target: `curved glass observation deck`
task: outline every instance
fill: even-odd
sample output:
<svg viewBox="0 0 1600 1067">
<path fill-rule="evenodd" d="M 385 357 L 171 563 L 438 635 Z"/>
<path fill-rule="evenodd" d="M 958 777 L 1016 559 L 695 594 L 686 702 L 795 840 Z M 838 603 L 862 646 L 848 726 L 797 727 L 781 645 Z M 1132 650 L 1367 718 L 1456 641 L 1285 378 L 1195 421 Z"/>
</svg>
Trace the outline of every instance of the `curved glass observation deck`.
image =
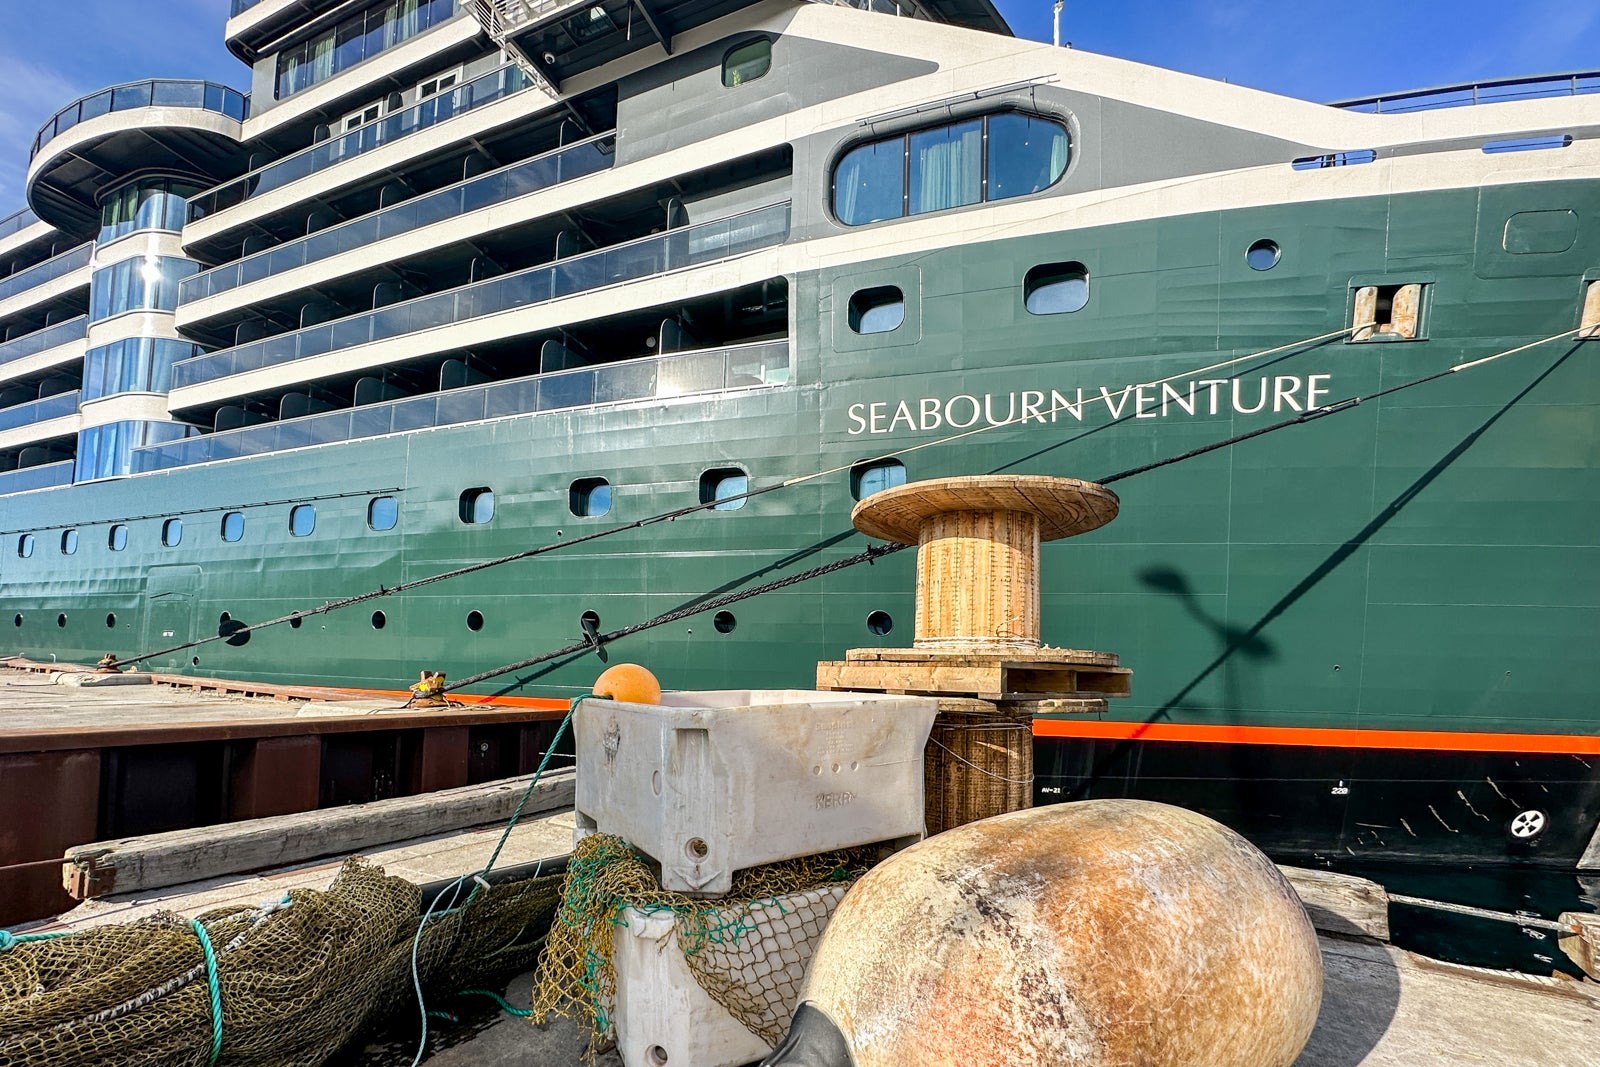
<svg viewBox="0 0 1600 1067">
<path fill-rule="evenodd" d="M 564 410 L 601 404 L 694 395 L 728 390 L 783 385 L 790 377 L 789 341 L 777 340 L 713 349 L 660 355 L 553 372 L 357 407 L 146 446 L 133 451 L 131 469 L 136 473 L 427 428 L 462 424 L 514 415 Z"/>
<path fill-rule="evenodd" d="M 608 169 L 614 160 L 615 135 L 605 134 L 446 187 L 198 274 L 180 283 L 180 302 L 186 303 L 225 293 L 237 287 L 372 244 L 377 241 Z"/>
<path fill-rule="evenodd" d="M 251 371 L 525 307 L 621 283 L 709 263 L 782 243 L 789 235 L 790 205 L 785 202 L 722 219 L 701 223 L 563 259 L 486 280 L 222 350 L 178 363 L 173 367 L 172 388 L 191 386 Z"/>
<path fill-rule="evenodd" d="M 150 79 L 109 88 L 77 100 L 63 108 L 41 127 L 32 144 L 30 159 L 36 156 L 48 141 L 85 120 L 114 112 L 149 107 L 177 107 L 207 110 L 242 122 L 248 115 L 248 96 L 229 87 L 207 81 Z"/>
</svg>

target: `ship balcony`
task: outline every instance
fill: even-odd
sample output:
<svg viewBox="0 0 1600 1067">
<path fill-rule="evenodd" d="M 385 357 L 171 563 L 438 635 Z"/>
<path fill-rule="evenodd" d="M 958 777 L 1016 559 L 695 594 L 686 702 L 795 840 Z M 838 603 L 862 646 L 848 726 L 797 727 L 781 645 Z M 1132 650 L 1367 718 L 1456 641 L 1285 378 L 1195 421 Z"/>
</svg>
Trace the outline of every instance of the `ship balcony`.
<svg viewBox="0 0 1600 1067">
<path fill-rule="evenodd" d="M 263 53 L 263 47 L 289 32 L 343 6 L 348 0 L 232 0 L 224 31 L 226 45 L 234 55 L 246 63 L 253 64 Z"/>
<path fill-rule="evenodd" d="M 113 87 L 79 99 L 56 113 L 35 135 L 26 182 L 29 206 L 42 220 L 74 236 L 91 237 L 99 230 L 101 194 L 139 172 L 190 176 L 209 183 L 235 175 L 243 166 L 242 123 L 248 111 L 248 97 L 233 89 L 206 81 L 152 79 Z"/>
<path fill-rule="evenodd" d="M 90 261 L 94 245 L 90 242 L 68 250 L 24 270 L 0 280 L 0 321 L 26 310 L 67 296 L 78 289 L 86 289 L 90 281 Z"/>
<path fill-rule="evenodd" d="M 247 304 L 250 294 L 241 294 L 245 299 L 226 301 L 213 300 L 240 287 L 353 252 L 363 252 L 362 260 L 372 259 L 371 245 L 437 224 L 456 222 L 462 216 L 611 168 L 614 161 L 615 134 L 603 134 L 458 183 L 203 272 L 185 280 L 179 285 L 179 321 L 184 324 Z M 208 306 L 194 307 L 200 301 L 214 301 Z"/>
<path fill-rule="evenodd" d="M 0 450 L 11 450 L 76 432 L 81 421 L 79 411 L 80 395 L 77 390 L 57 394 L 0 409 Z"/>
<path fill-rule="evenodd" d="M 254 216 L 329 192 L 329 186 L 350 183 L 395 167 L 405 160 L 396 152 L 378 152 L 412 136 L 475 111 L 484 120 L 443 134 L 452 141 L 478 136 L 499 125 L 527 116 L 517 105 L 482 111 L 529 88 L 529 80 L 516 65 L 508 64 L 444 93 L 439 94 L 401 111 L 394 112 L 251 171 L 190 200 L 184 243 L 193 244 L 250 222 Z M 314 185 L 308 179 L 361 157 L 369 157 L 369 168 L 343 168 L 333 181 Z"/>
<path fill-rule="evenodd" d="M 0 496 L 9 494 L 68 485 L 73 482 L 75 463 L 72 458 L 4 471 L 0 471 Z"/>
<path fill-rule="evenodd" d="M 25 208 L 0 221 L 0 259 L 36 241 L 41 241 L 54 233 L 54 228 L 45 223 L 30 209 Z"/>
<path fill-rule="evenodd" d="M 556 260 L 471 284 L 210 353 L 173 365 L 173 410 L 254 392 L 269 379 L 306 379 L 350 370 L 357 364 L 382 367 L 396 357 L 396 340 L 405 339 L 404 358 L 414 358 L 475 343 L 463 334 L 463 325 L 633 282 L 704 267 L 783 243 L 789 234 L 790 204 L 785 202 Z M 264 375 L 259 372 L 336 353 L 348 357 L 286 374 Z M 527 331 L 512 318 L 477 332 L 505 336 Z M 656 295 L 642 285 L 628 296 L 646 302 Z"/>
<path fill-rule="evenodd" d="M 134 450 L 132 472 L 138 473 L 429 428 L 463 424 L 516 415 L 782 385 L 791 380 L 790 349 L 787 339 L 662 355 L 534 375 L 209 434 Z"/>
<path fill-rule="evenodd" d="M 36 374 L 79 362 L 85 357 L 88 316 L 78 317 L 46 327 L 0 343 L 0 381 Z"/>
</svg>

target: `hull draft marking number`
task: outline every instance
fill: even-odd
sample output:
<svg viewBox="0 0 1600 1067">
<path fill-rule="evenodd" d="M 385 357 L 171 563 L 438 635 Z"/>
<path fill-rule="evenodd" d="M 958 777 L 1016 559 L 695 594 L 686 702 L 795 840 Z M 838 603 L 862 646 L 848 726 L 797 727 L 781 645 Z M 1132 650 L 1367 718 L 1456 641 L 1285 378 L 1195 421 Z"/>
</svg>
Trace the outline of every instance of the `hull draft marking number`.
<svg viewBox="0 0 1600 1067">
<path fill-rule="evenodd" d="M 1547 816 L 1542 810 L 1530 809 L 1518 813 L 1511 821 L 1509 825 L 1509 831 L 1512 837 L 1521 840 L 1531 840 L 1539 836 L 1547 827 Z"/>
</svg>

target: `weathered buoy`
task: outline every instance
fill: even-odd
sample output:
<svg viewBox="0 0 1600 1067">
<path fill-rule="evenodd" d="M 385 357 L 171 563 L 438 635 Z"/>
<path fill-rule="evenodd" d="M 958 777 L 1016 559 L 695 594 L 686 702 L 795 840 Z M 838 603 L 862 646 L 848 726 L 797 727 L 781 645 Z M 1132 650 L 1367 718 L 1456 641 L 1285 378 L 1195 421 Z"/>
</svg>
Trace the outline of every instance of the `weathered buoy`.
<svg viewBox="0 0 1600 1067">
<path fill-rule="evenodd" d="M 1297 895 L 1270 860 L 1233 831 L 1186 809 L 1142 801 L 1103 799 L 1014 812 L 956 828 L 900 852 L 867 874 L 844 897 L 818 945 L 790 1035 L 764 1064 L 791 1067 L 1064 1067 L 1289 1067 L 1316 1024 L 1323 976 L 1316 936 Z"/>
<path fill-rule="evenodd" d="M 644 667 L 630 663 L 619 663 L 608 668 L 597 679 L 592 690 L 594 695 L 628 703 L 647 704 L 659 704 L 662 690 L 656 677 Z"/>
</svg>

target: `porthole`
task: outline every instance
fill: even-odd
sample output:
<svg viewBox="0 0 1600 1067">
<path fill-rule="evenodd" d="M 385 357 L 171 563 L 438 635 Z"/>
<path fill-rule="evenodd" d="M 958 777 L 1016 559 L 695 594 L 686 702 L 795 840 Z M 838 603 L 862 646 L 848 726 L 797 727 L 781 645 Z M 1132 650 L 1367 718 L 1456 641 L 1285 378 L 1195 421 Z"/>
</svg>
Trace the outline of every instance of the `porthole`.
<svg viewBox="0 0 1600 1067">
<path fill-rule="evenodd" d="M 113 613 L 108 613 L 105 620 L 105 624 L 108 629 L 114 629 L 116 625 L 116 615 Z"/>
<path fill-rule="evenodd" d="M 904 464 L 895 459 L 885 459 L 856 465 L 851 471 L 851 492 L 854 499 L 858 501 L 874 494 L 906 483 L 907 475 Z"/>
<path fill-rule="evenodd" d="M 1028 271 L 1024 279 L 1024 302 L 1027 312 L 1037 315 L 1069 314 L 1082 310 L 1088 303 L 1090 292 L 1089 274 L 1086 266 L 1078 261 L 1037 265 Z"/>
<path fill-rule="evenodd" d="M 191 665 L 196 667 L 200 665 L 200 660 L 198 656 L 191 657 Z"/>
<path fill-rule="evenodd" d="M 57 615 L 56 623 L 59 628 L 65 628 L 67 625 L 67 617 L 65 613 L 61 613 Z"/>
<path fill-rule="evenodd" d="M 591 478 L 574 481 L 569 488 L 569 510 L 573 515 L 583 517 L 599 517 L 609 513 L 612 503 L 612 488 L 605 478 Z"/>
<path fill-rule="evenodd" d="M 289 533 L 295 537 L 307 537 L 315 530 L 316 516 L 314 505 L 309 504 L 295 505 L 290 511 L 289 522 Z"/>
<path fill-rule="evenodd" d="M 386 616 L 383 611 L 379 610 L 373 612 L 370 620 L 372 628 L 376 630 L 382 630 L 386 625 Z"/>
<path fill-rule="evenodd" d="M 848 304 L 848 323 L 851 330 L 858 334 L 866 335 L 891 332 L 899 327 L 905 320 L 905 301 L 903 291 L 895 286 L 880 286 L 859 291 L 852 295 Z"/>
<path fill-rule="evenodd" d="M 491 521 L 494 513 L 494 492 L 489 487 L 476 487 L 465 491 L 460 495 L 458 514 L 460 521 L 465 524 L 485 524 Z"/>
<path fill-rule="evenodd" d="M 32 556 L 35 548 L 35 539 L 33 535 L 29 534 L 24 534 L 19 537 L 17 545 L 17 555 L 22 558 L 28 558 Z"/>
<path fill-rule="evenodd" d="M 220 527 L 220 536 L 223 541 L 231 543 L 241 541 L 244 530 L 244 516 L 239 512 L 228 512 L 222 517 Z"/>
<path fill-rule="evenodd" d="M 224 639 L 226 644 L 235 647 L 239 647 L 248 643 L 251 637 L 251 633 L 245 623 L 232 618 L 228 613 L 224 612 L 218 626 L 218 636 Z"/>
<path fill-rule="evenodd" d="M 391 496 L 374 497 L 369 503 L 367 521 L 370 530 L 382 532 L 394 529 L 398 520 L 398 504 L 396 498 Z"/>
<path fill-rule="evenodd" d="M 699 486 L 699 499 L 701 504 L 714 504 L 712 510 L 721 511 L 736 510 L 744 506 L 749 487 L 747 474 L 738 468 L 721 468 L 706 471 L 701 476 Z"/>
<path fill-rule="evenodd" d="M 1245 256 L 1246 263 L 1253 271 L 1266 271 L 1276 266 L 1281 257 L 1281 249 L 1277 243 L 1269 239 L 1260 239 L 1251 244 L 1247 250 Z"/>
<path fill-rule="evenodd" d="M 893 619 L 888 613 L 881 610 L 874 610 L 867 615 L 866 626 L 869 632 L 875 636 L 885 636 L 891 633 L 893 626 Z"/>
<path fill-rule="evenodd" d="M 21 613 L 14 614 L 14 626 L 19 628 L 23 625 L 24 617 Z"/>
<path fill-rule="evenodd" d="M 592 635 L 598 635 L 601 619 L 597 612 L 590 610 L 584 610 L 579 617 L 580 627 L 585 633 Z"/>
<path fill-rule="evenodd" d="M 733 47 L 725 54 L 722 67 L 722 84 L 726 87 L 735 87 L 762 77 L 770 71 L 772 60 L 772 41 L 763 38 Z"/>
<path fill-rule="evenodd" d="M 71 555 L 76 553 L 78 546 L 78 531 L 75 529 L 70 529 L 62 532 L 60 543 L 60 549 L 63 555 Z"/>
<path fill-rule="evenodd" d="M 484 625 L 484 617 L 481 612 L 474 610 L 469 612 L 466 618 L 466 624 L 469 631 L 476 632 L 481 631 Z"/>
<path fill-rule="evenodd" d="M 181 544 L 183 524 L 181 519 L 177 518 L 167 519 L 162 528 L 162 544 L 166 547 L 175 547 Z"/>
<path fill-rule="evenodd" d="M 724 610 L 716 613 L 713 618 L 713 626 L 720 634 L 731 634 L 737 626 L 737 620 L 733 613 Z"/>
<path fill-rule="evenodd" d="M 231 613 L 224 611 L 219 615 L 219 627 L 232 621 Z"/>
<path fill-rule="evenodd" d="M 127 527 L 119 524 L 111 527 L 108 534 L 108 550 L 113 551 L 123 551 L 127 548 L 128 534 Z"/>
<path fill-rule="evenodd" d="M 290 618 L 289 624 L 292 630 L 301 628 L 303 621 L 302 617 L 296 615 Z"/>
</svg>

